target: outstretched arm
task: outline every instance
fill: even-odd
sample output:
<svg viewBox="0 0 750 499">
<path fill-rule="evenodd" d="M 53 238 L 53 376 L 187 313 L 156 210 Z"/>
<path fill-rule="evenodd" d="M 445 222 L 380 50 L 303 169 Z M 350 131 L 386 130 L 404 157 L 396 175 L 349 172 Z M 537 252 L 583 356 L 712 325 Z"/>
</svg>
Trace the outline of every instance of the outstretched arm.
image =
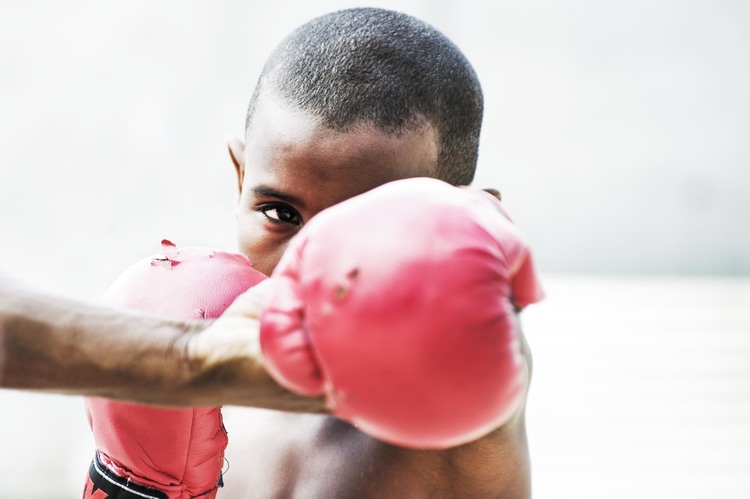
<svg viewBox="0 0 750 499">
<path fill-rule="evenodd" d="M 129 401 L 162 405 L 218 405 L 231 404 L 272 408 L 291 411 L 324 412 L 324 401 L 297 396 L 280 387 L 266 373 L 258 346 L 258 309 L 265 287 L 250 291 L 238 299 L 222 318 L 215 321 L 187 321 L 171 320 L 126 310 L 118 310 L 49 295 L 0 275 L 0 387 L 107 397 Z"/>
</svg>

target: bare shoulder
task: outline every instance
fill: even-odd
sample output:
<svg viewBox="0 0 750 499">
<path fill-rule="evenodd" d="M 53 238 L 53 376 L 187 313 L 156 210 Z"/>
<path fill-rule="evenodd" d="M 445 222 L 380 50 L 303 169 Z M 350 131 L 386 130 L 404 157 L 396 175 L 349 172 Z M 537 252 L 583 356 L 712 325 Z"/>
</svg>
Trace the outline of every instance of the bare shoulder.
<svg viewBox="0 0 750 499">
<path fill-rule="evenodd" d="M 358 497 L 373 499 L 397 497 L 424 498 L 483 498 L 528 499 L 530 487 L 529 460 L 522 412 L 501 428 L 474 442 L 442 451 L 415 450 L 394 446 L 372 439 L 347 423 L 330 417 L 269 412 L 262 417 L 248 418 L 259 410 L 239 409 L 240 419 L 229 417 L 230 445 L 226 453 L 231 467 L 225 477 L 226 486 L 218 495 L 225 499 L 283 497 L 335 498 Z M 246 433 L 240 426 L 249 425 Z"/>
<path fill-rule="evenodd" d="M 378 498 L 382 497 L 445 498 L 478 498 L 528 499 L 530 495 L 530 468 L 523 409 L 520 409 L 514 418 L 499 429 L 482 438 L 467 444 L 441 451 L 417 450 L 394 446 L 377 441 L 363 434 L 347 424 L 331 418 L 324 426 L 328 429 L 318 434 L 317 456 L 324 447 L 319 444 L 327 441 L 337 457 L 330 462 L 339 462 L 340 470 L 347 469 L 346 473 L 338 474 L 339 485 L 348 492 L 339 496 Z M 368 469 L 369 473 L 362 473 L 362 469 Z"/>
<path fill-rule="evenodd" d="M 369 456 L 368 466 L 374 472 L 369 475 L 361 473 L 361 468 L 352 469 L 352 476 L 360 476 L 360 480 L 341 477 L 340 480 L 355 484 L 350 490 L 356 492 L 356 497 L 405 497 L 474 498 L 527 499 L 531 496 L 530 463 L 525 416 L 526 403 L 532 376 L 532 358 L 530 348 L 521 327 L 520 318 L 516 314 L 516 322 L 520 351 L 523 361 L 525 385 L 522 398 L 513 414 L 503 425 L 480 439 L 455 447 L 443 450 L 417 450 L 394 446 L 371 439 L 346 423 L 330 418 L 318 436 L 327 435 L 316 442 L 335 442 L 339 458 L 347 455 L 346 462 L 354 462 L 353 456 Z"/>
<path fill-rule="evenodd" d="M 446 475 L 451 477 L 451 483 L 457 492 L 464 491 L 471 497 L 478 497 L 512 499 L 525 499 L 530 497 L 530 468 L 528 447 L 525 424 L 524 410 L 522 408 L 512 420 L 483 438 L 465 445 L 438 452 L 439 459 L 444 463 Z"/>
<path fill-rule="evenodd" d="M 460 492 L 465 491 L 466 496 L 511 499 L 525 499 L 531 497 L 530 470 L 530 462 L 525 420 L 525 409 L 532 372 L 532 359 L 529 346 L 521 329 L 520 321 L 517 323 L 521 350 L 527 375 L 524 397 L 514 416 L 501 427 L 482 438 L 464 445 L 441 451 L 426 452 L 422 458 L 426 467 L 433 466 L 435 470 L 440 470 L 457 492 L 456 497 L 460 497 Z"/>
<path fill-rule="evenodd" d="M 528 499 L 530 495 L 530 466 L 526 433 L 524 400 L 511 419 L 498 429 L 478 440 L 450 449 L 438 451 L 417 450 L 389 445 L 369 437 L 350 424 L 335 418 L 309 414 L 292 414 L 236 407 L 226 413 L 230 442 L 226 455 L 231 468 L 225 477 L 226 486 L 218 495 L 223 499 L 283 497 L 338 498 L 358 497 L 371 499 L 396 497 L 425 498 L 479 498 Z M 531 370 L 531 357 L 525 341 L 521 334 L 522 351 L 529 374 Z"/>
</svg>

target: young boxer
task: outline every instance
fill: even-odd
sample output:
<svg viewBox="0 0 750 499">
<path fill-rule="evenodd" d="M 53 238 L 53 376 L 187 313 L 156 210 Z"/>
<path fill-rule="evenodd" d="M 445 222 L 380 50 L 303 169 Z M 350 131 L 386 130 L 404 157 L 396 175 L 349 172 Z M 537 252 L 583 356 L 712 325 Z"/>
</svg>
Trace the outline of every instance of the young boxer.
<svg viewBox="0 0 750 499">
<path fill-rule="evenodd" d="M 319 211 L 385 183 L 409 177 L 435 177 L 457 186 L 471 184 L 475 170 L 482 114 L 482 91 L 473 69 L 457 47 L 428 24 L 398 13 L 373 9 L 356 9 L 329 14 L 305 24 L 282 41 L 267 61 L 248 109 L 245 141 L 232 141 L 229 148 L 238 173 L 240 195 L 237 210 L 239 246 L 261 272 L 272 272 L 291 238 Z M 529 461 L 524 422 L 524 406 L 522 402 L 501 428 L 473 442 L 445 450 L 416 450 L 387 444 L 366 435 L 339 419 L 314 415 L 264 414 L 264 427 L 241 443 L 231 443 L 227 455 L 231 467 L 226 477 L 226 487 L 218 493 L 220 497 L 487 497 L 524 498 L 530 495 Z M 338 227 L 350 239 L 364 237 L 371 229 L 371 221 L 363 218 Z M 425 242 L 403 240 L 404 252 Z M 398 217 L 384 211 L 383 215 L 398 224 Z M 531 366 L 528 350 L 524 348 L 526 365 Z M 424 389 L 430 390 L 430 379 L 424 379 Z M 408 204 L 395 211 L 409 211 Z"/>
<path fill-rule="evenodd" d="M 271 274 L 291 241 L 313 216 L 334 205 L 389 182 L 412 177 L 433 177 L 455 185 L 470 185 L 475 170 L 482 111 L 481 89 L 472 68 L 457 48 L 434 28 L 403 14 L 377 9 L 350 9 L 318 18 L 299 28 L 280 44 L 265 66 L 248 109 L 245 140 L 232 140 L 228 147 L 237 172 L 240 194 L 237 210 L 239 247 L 262 273 Z M 530 497 L 530 481 L 524 410 L 532 360 L 516 322 L 502 319 L 513 324 L 508 347 L 521 354 L 514 379 L 520 382 L 519 394 L 498 427 L 469 442 L 444 449 L 420 450 L 390 443 L 369 436 L 341 419 L 311 414 L 263 413 L 263 425 L 250 426 L 254 433 L 226 455 L 232 465 L 218 497 Z M 146 363 L 147 379 L 164 379 L 143 396 L 127 388 L 129 376 L 110 375 L 108 387 L 91 388 L 91 381 L 61 388 L 42 379 L 24 385 L 149 402 L 207 404 L 237 403 L 278 409 L 316 412 L 315 400 L 305 407 L 300 398 L 275 392 L 260 369 L 264 363 L 247 352 L 226 353 L 226 346 L 236 339 L 238 329 L 227 327 L 230 319 L 248 326 L 259 300 L 250 293 L 217 322 L 214 337 L 193 333 L 175 339 L 174 328 L 153 334 L 128 335 L 174 357 L 174 342 L 195 362 L 183 379 L 200 380 L 169 392 L 175 378 L 149 356 L 129 359 L 125 372 Z M 508 260 L 505 297 L 511 301 L 518 285 L 527 291 L 518 308 L 541 297 L 531 270 L 522 284 L 511 282 L 521 262 Z M 351 240 L 365 239 L 371 227 L 367 219 L 346 219 L 337 228 Z M 277 380 L 302 393 L 307 390 L 290 381 L 276 359 L 268 364 Z M 254 397 L 235 388 L 237 378 L 246 381 L 252 377 L 258 389 Z M 43 334 L 60 329 L 45 322 L 37 328 L 50 344 L 66 340 Z M 428 240 L 403 238 L 404 251 L 428 245 Z M 332 259 L 348 257 L 337 246 L 328 247 Z M 218 384 L 204 373 L 218 374 L 224 367 L 223 380 Z M 114 367 L 96 365 L 94 369 L 109 373 Z M 430 391 L 432 380 L 422 379 L 424 391 Z M 397 225 L 399 217 L 390 211 L 388 219 Z M 128 341 L 108 339 L 120 348 Z M 257 420 L 248 412 L 248 426 Z M 123 361 L 110 361 L 122 370 Z M 221 386 L 221 395 L 210 392 Z M 151 324 L 149 333 L 160 328 Z M 408 202 L 399 209 L 409 211 Z M 396 292 L 391 286 L 383 294 Z"/>
</svg>

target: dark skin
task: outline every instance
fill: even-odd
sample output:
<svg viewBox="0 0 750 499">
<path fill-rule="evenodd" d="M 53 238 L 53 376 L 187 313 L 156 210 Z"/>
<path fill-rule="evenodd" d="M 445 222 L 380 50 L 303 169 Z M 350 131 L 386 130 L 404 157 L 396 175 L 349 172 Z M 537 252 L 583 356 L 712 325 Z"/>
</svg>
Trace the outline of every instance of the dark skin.
<svg viewBox="0 0 750 499">
<path fill-rule="evenodd" d="M 273 280 L 267 280 L 241 296 L 217 321 L 172 321 L 132 311 L 119 311 L 47 295 L 0 276 L 0 387 L 107 397 L 135 402 L 177 406 L 234 405 L 275 410 L 247 409 L 241 414 L 241 436 L 230 426 L 230 446 L 226 454 L 231 467 L 218 497 L 312 497 L 327 498 L 456 497 L 521 499 L 530 497 L 529 461 L 524 419 L 525 399 L 508 421 L 487 436 L 455 448 L 438 451 L 423 451 L 396 447 L 376 441 L 343 422 L 325 415 L 325 400 L 298 396 L 278 386 L 265 371 L 258 340 L 260 313 Z M 342 132 L 322 128 L 310 117 L 286 108 L 267 97 L 262 97 L 244 144 L 238 140 L 230 141 L 230 151 L 237 170 L 240 195 L 237 207 L 238 235 L 241 248 L 261 271 L 271 274 L 288 242 L 312 216 L 331 205 L 392 180 L 418 176 L 434 176 L 437 153 L 436 133 L 428 123 L 395 137 L 364 125 Z M 525 361 L 527 388 L 532 362 L 519 327 Z"/>
<path fill-rule="evenodd" d="M 226 454 L 230 469 L 225 476 L 225 487 L 219 490 L 219 498 L 273 498 L 296 497 L 327 498 L 387 498 L 398 497 L 421 498 L 530 498 L 530 469 L 525 424 L 525 399 L 515 415 L 499 429 L 476 441 L 457 447 L 440 451 L 413 450 L 382 443 L 360 432 L 352 426 L 335 418 L 308 414 L 296 414 L 248 409 L 235 410 L 228 423 L 230 442 Z M 529 360 L 528 349 L 524 344 L 524 356 Z"/>
<path fill-rule="evenodd" d="M 497 430 L 479 440 L 447 450 L 427 451 L 396 447 L 368 437 L 349 424 L 328 416 L 245 410 L 236 424 L 243 424 L 241 439 L 234 437 L 229 426 L 230 444 L 226 454 L 230 466 L 220 498 L 276 497 L 359 498 L 426 497 L 495 498 L 519 499 L 530 497 L 530 474 L 524 415 L 525 399 L 513 417 Z M 434 176 L 437 153 L 436 133 L 429 124 L 395 137 L 366 125 L 342 133 L 320 126 L 309 116 L 287 108 L 269 96 L 260 100 L 244 143 L 239 140 L 229 141 L 230 152 L 237 172 L 240 194 L 237 209 L 239 247 L 262 272 L 272 272 L 288 242 L 312 216 L 331 205 L 392 180 L 417 176 Z M 527 344 L 522 339 L 528 374 L 531 365 Z"/>
<path fill-rule="evenodd" d="M 272 408 L 288 411 L 326 413 L 323 398 L 307 398 L 296 395 L 278 385 L 267 373 L 258 340 L 260 311 L 271 282 L 261 283 L 239 297 L 219 319 L 194 321 L 171 320 L 129 310 L 118 310 L 46 294 L 0 275 L 0 387 L 113 398 L 119 400 L 164 406 L 208 406 L 233 405 Z"/>
</svg>

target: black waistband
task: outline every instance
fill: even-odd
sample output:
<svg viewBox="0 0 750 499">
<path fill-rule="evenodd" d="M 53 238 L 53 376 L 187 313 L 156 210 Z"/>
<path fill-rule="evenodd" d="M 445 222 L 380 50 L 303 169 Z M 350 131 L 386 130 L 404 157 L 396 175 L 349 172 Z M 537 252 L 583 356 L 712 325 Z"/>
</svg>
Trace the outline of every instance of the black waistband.
<svg viewBox="0 0 750 499">
<path fill-rule="evenodd" d="M 132 483 L 126 478 L 116 475 L 99 462 L 98 453 L 94 458 L 89 469 L 88 477 L 83 494 L 83 499 L 168 499 L 167 494 L 159 490 Z"/>
</svg>

